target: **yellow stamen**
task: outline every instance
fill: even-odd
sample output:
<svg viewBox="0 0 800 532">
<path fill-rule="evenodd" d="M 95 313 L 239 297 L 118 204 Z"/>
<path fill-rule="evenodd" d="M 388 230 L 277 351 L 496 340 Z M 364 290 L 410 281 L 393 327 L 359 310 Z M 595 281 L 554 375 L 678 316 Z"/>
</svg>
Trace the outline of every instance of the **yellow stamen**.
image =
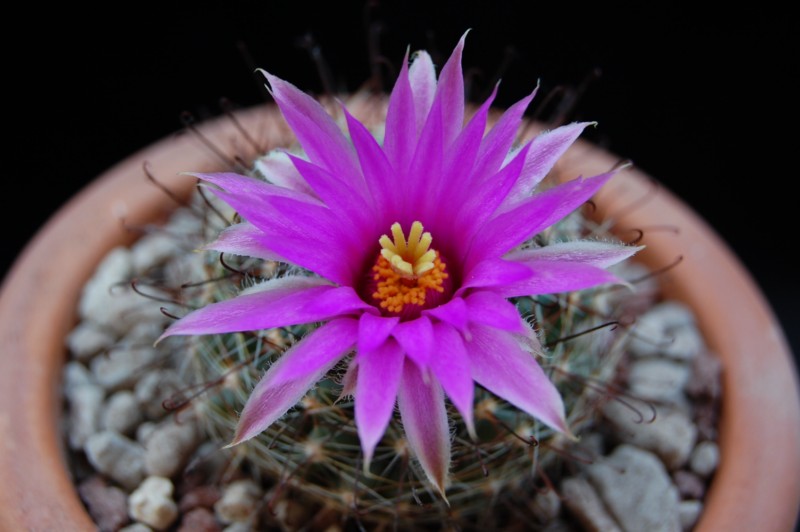
<svg viewBox="0 0 800 532">
<path fill-rule="evenodd" d="M 380 307 L 390 312 L 400 313 L 407 304 L 424 306 L 426 297 L 426 293 L 430 290 L 440 293 L 444 292 L 443 281 L 449 277 L 444 263 L 439 256 L 438 252 L 430 248 L 432 241 L 431 233 L 423 232 L 423 226 L 418 220 L 412 224 L 407 241 L 399 223 L 395 223 L 391 226 L 392 240 L 385 234 L 380 239 L 381 251 L 373 270 L 373 278 L 377 283 L 373 298 L 380 301 Z"/>
</svg>

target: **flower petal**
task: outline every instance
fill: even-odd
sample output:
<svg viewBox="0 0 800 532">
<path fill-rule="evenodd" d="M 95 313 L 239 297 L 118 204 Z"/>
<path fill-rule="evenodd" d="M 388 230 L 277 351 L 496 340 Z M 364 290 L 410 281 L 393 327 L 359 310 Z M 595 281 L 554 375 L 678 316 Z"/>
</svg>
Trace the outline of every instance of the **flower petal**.
<svg viewBox="0 0 800 532">
<path fill-rule="evenodd" d="M 415 319 L 397 324 L 392 331 L 392 335 L 398 342 L 403 349 L 406 355 L 416 362 L 419 366 L 423 368 L 427 367 L 430 358 L 434 340 L 432 324 L 427 316 L 423 315 Z"/>
<path fill-rule="evenodd" d="M 218 236 L 216 240 L 202 247 L 205 250 L 210 250 L 237 255 L 257 258 L 270 261 L 277 261 L 286 262 L 286 259 L 269 249 L 264 233 L 248 222 L 243 222 L 229 227 L 222 231 Z"/>
<path fill-rule="evenodd" d="M 589 199 L 614 173 L 612 172 L 586 179 L 578 178 L 526 199 L 512 209 L 496 216 L 484 225 L 473 240 L 466 264 L 467 272 L 476 263 L 483 258 L 502 255 L 544 229 L 558 221 Z"/>
<path fill-rule="evenodd" d="M 253 390 L 241 414 L 231 446 L 256 436 L 285 414 L 288 409 L 295 405 L 318 380 L 349 350 L 353 347 L 356 321 L 352 319 L 339 319 L 330 322 L 311 333 L 281 356 L 269 369 Z"/>
<path fill-rule="evenodd" d="M 358 347 L 359 351 L 371 351 L 375 349 L 386 341 L 399 321 L 399 317 L 389 317 L 377 316 L 367 313 L 363 313 L 360 318 L 358 332 Z"/>
<path fill-rule="evenodd" d="M 538 248 L 513 251 L 505 256 L 506 259 L 534 267 L 538 261 L 579 262 L 602 268 L 606 268 L 625 260 L 644 248 L 644 246 L 632 246 L 600 241 L 573 241 L 552 244 Z"/>
<path fill-rule="evenodd" d="M 530 277 L 530 269 L 524 265 L 502 259 L 488 259 L 480 262 L 473 268 L 469 272 L 465 277 L 460 288 L 456 292 L 456 296 L 463 295 L 469 288 L 492 287 L 500 287 L 524 280 Z"/>
<path fill-rule="evenodd" d="M 559 393 L 537 362 L 532 354 L 523 350 L 510 334 L 488 327 L 477 325 L 473 327 L 473 339 L 466 343 L 473 379 L 493 393 L 509 402 L 557 431 L 570 434 L 565 419 L 563 402 Z M 538 351 L 538 345 L 533 345 L 534 350 Z M 534 338 L 529 341 L 538 343 Z"/>
<path fill-rule="evenodd" d="M 357 353 L 358 373 L 355 396 L 355 419 L 364 456 L 364 470 L 368 470 L 375 448 L 382 437 L 390 421 L 402 372 L 404 357 L 402 350 L 396 342 L 390 339 L 373 351 Z"/>
<path fill-rule="evenodd" d="M 410 360 L 406 358 L 403 370 L 403 375 L 398 394 L 398 404 L 405 432 L 410 448 L 418 460 L 429 481 L 433 484 L 444 499 L 450 459 L 450 434 L 442 389 L 435 379 L 424 380 L 418 367 Z"/>
<path fill-rule="evenodd" d="M 413 55 L 411 64 L 409 70 L 409 79 L 413 95 L 416 124 L 416 134 L 419 135 L 430 111 L 437 87 L 437 83 L 435 69 L 430 55 L 424 51 L 417 51 Z"/>
<path fill-rule="evenodd" d="M 267 72 L 263 72 L 268 82 L 273 96 L 287 122 L 311 161 L 337 176 L 349 185 L 352 193 L 366 199 L 366 189 L 359 171 L 358 162 L 352 147 L 333 119 L 317 101 L 291 84 Z"/>
<path fill-rule="evenodd" d="M 528 197 L 535 188 L 553 167 L 556 162 L 574 142 L 591 122 L 582 122 L 569 124 L 541 134 L 534 138 L 532 142 L 532 147 L 526 158 L 525 164 L 518 180 L 508 197 L 507 204 L 511 206 Z"/>
<path fill-rule="evenodd" d="M 474 426 L 474 384 L 470 371 L 470 362 L 461 335 L 448 324 L 438 323 L 434 325 L 434 345 L 430 363 L 430 368 L 443 387 L 445 392 L 461 415 L 471 437 L 476 440 L 476 434 Z"/>
<path fill-rule="evenodd" d="M 442 122 L 444 146 L 448 147 L 457 137 L 461 131 L 464 121 L 465 98 L 463 73 L 461 64 L 464 45 L 467 32 L 465 32 L 460 39 L 449 59 L 441 70 L 433 106 L 436 107 L 436 100 L 440 101 L 441 105 L 440 109 Z"/>
<path fill-rule="evenodd" d="M 470 293 L 465 299 L 468 310 L 470 322 L 477 323 L 520 334 L 526 334 L 528 330 L 524 324 L 517 308 L 503 297 L 485 290 Z"/>
<path fill-rule="evenodd" d="M 469 319 L 467 307 L 464 301 L 461 297 L 453 297 L 450 301 L 440 306 L 429 309 L 423 311 L 423 314 L 433 317 L 445 323 L 449 324 L 462 333 L 467 333 L 468 318 Z"/>
<path fill-rule="evenodd" d="M 224 333 L 244 331 L 251 331 L 320 321 L 356 312 L 371 307 L 362 301 L 351 287 L 334 287 L 319 278 L 294 276 L 271 280 L 256 286 L 234 298 L 205 306 L 192 312 L 174 323 L 162 334 L 158 341 L 168 336 Z"/>
<path fill-rule="evenodd" d="M 258 158 L 255 163 L 255 170 L 268 181 L 273 184 L 313 196 L 314 192 L 297 170 L 288 155 L 284 150 L 272 150 L 264 156 Z"/>
<path fill-rule="evenodd" d="M 403 174 L 407 171 L 411 162 L 410 157 L 416 149 L 417 131 L 415 113 L 415 103 L 409 78 L 408 61 L 408 52 L 406 52 L 399 75 L 390 96 L 385 125 L 385 132 L 383 149 L 387 158 L 396 172 Z"/>
<path fill-rule="evenodd" d="M 548 260 L 531 261 L 524 264 L 531 268 L 531 273 L 526 279 L 489 288 L 504 297 L 512 297 L 555 293 L 580 290 L 607 283 L 626 283 L 615 275 L 602 268 L 579 262 L 565 262 Z"/>
</svg>

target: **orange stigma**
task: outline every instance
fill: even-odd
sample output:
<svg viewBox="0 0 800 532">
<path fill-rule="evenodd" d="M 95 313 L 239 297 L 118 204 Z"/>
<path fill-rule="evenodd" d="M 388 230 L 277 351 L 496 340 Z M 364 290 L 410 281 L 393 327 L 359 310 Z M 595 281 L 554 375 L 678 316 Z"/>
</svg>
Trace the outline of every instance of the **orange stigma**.
<svg viewBox="0 0 800 532">
<path fill-rule="evenodd" d="M 416 305 L 418 311 L 432 306 L 428 296 L 437 296 L 445 292 L 445 280 L 449 278 L 446 267 L 438 252 L 430 248 L 432 241 L 431 233 L 423 232 L 423 226 L 418 220 L 412 224 L 407 241 L 399 223 L 394 223 L 391 227 L 393 239 L 384 234 L 380 239 L 381 251 L 376 263 L 372 268 L 372 279 L 375 283 L 375 288 L 371 296 L 385 312 L 392 314 L 403 314 L 412 309 L 406 309 L 406 305 Z"/>
</svg>

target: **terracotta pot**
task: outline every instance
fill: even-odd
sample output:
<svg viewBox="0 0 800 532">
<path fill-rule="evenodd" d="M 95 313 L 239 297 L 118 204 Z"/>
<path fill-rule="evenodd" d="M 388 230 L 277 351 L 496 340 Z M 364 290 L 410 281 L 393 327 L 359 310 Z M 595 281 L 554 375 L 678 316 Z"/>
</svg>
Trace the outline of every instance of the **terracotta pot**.
<svg viewBox="0 0 800 532">
<path fill-rule="evenodd" d="M 4 436 L 0 444 L 0 530 L 86 530 L 94 528 L 68 475 L 58 425 L 61 408 L 60 379 L 65 354 L 64 339 L 76 322 L 76 306 L 82 287 L 107 251 L 136 237 L 120 221 L 133 226 L 161 218 L 175 205 L 165 194 L 146 182 L 142 166 L 145 160 L 162 183 L 186 196 L 195 182 L 177 172 L 221 169 L 223 164 L 194 135 L 186 134 L 165 139 L 115 166 L 61 209 L 31 242 L 5 280 L 0 297 L 0 424 Z M 710 490 L 698 530 L 789 530 L 795 521 L 800 498 L 800 397 L 790 354 L 777 322 L 752 280 L 730 251 L 704 222 L 664 189 L 652 194 L 640 208 L 628 209 L 636 199 L 648 195 L 650 180 L 638 171 L 626 171 L 605 188 L 596 201 L 600 215 L 627 212 L 617 220 L 620 227 L 647 227 L 666 224 L 680 227 L 680 235 L 654 232 L 647 235 L 647 250 L 639 257 L 651 266 L 663 266 L 682 254 L 683 264 L 669 272 L 669 295 L 687 302 L 694 310 L 711 349 L 720 354 L 724 367 L 724 388 L 721 430 L 721 463 Z M 285 144 L 291 135 L 273 107 L 262 107 L 240 114 L 240 120 L 264 148 Z M 593 175 L 612 167 L 616 158 L 585 143 L 578 143 L 559 164 L 573 174 Z M 204 137 L 247 158 L 252 151 L 230 119 L 222 119 L 201 126 Z M 360 103 L 369 113 L 380 109 Z"/>
</svg>

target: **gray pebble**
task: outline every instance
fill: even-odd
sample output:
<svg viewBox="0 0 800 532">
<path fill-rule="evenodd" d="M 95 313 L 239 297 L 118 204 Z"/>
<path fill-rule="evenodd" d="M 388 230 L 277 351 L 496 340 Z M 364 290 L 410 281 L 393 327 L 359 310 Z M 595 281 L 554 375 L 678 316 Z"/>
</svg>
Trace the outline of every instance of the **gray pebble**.
<svg viewBox="0 0 800 532">
<path fill-rule="evenodd" d="M 151 532 L 154 530 L 146 525 L 142 523 L 134 523 L 132 524 L 120 529 L 118 532 Z"/>
<path fill-rule="evenodd" d="M 656 305 L 638 318 L 634 326 L 632 335 L 629 345 L 631 351 L 634 355 L 642 357 L 650 357 L 662 354 L 676 359 L 690 359 L 696 356 L 703 346 L 702 338 L 697 329 L 693 315 L 690 309 L 681 303 L 670 301 Z"/>
<path fill-rule="evenodd" d="M 695 448 L 690 459 L 690 466 L 692 471 L 705 478 L 711 475 L 717 468 L 719 461 L 720 454 L 718 445 L 712 441 L 705 441 L 698 444 Z"/>
<path fill-rule="evenodd" d="M 106 330 L 89 321 L 82 321 L 76 328 L 71 331 L 66 340 L 66 344 L 74 359 L 81 361 L 87 361 L 98 353 L 111 347 L 115 341 L 115 337 Z"/>
<path fill-rule="evenodd" d="M 661 401 L 675 404 L 684 401 L 683 391 L 689 379 L 691 369 L 686 364 L 662 358 L 648 358 L 635 361 L 631 366 L 628 377 L 628 388 L 636 396 L 646 400 Z"/>
<path fill-rule="evenodd" d="M 156 429 L 158 425 L 157 423 L 149 421 L 145 421 L 138 426 L 136 430 L 136 439 L 140 444 L 145 445 L 149 439 Z"/>
<path fill-rule="evenodd" d="M 612 401 L 603 406 L 603 414 L 615 429 L 615 435 L 622 441 L 656 453 L 664 462 L 668 469 L 673 470 L 683 466 L 687 461 L 697 439 L 697 429 L 689 417 L 682 411 L 656 405 L 656 418 L 651 422 L 651 407 L 639 401 L 627 400 L 635 406 L 645 419 L 641 422 L 639 416 L 618 401 Z"/>
<path fill-rule="evenodd" d="M 199 435 L 193 421 L 188 420 L 180 424 L 170 419 L 157 427 L 147 439 L 145 445 L 145 469 L 148 474 L 165 477 L 171 477 L 179 472 L 189 459 L 199 442 Z"/>
<path fill-rule="evenodd" d="M 99 476 L 93 476 L 81 483 L 78 487 L 78 493 L 85 504 L 92 518 L 102 532 L 118 530 L 129 521 L 127 509 L 127 495 L 117 487 L 107 485 Z"/>
<path fill-rule="evenodd" d="M 592 532 L 621 532 L 621 529 L 606 509 L 597 492 L 586 479 L 579 477 L 565 479 L 561 487 L 565 505 L 587 531 Z"/>
<path fill-rule="evenodd" d="M 70 391 L 69 410 L 69 422 L 68 437 L 70 449 L 82 449 L 89 438 L 98 431 L 105 393 L 103 389 L 98 386 L 90 385 L 82 385 Z"/>
<path fill-rule="evenodd" d="M 69 400 L 71 390 L 80 386 L 88 384 L 95 385 L 98 383 L 92 374 L 82 363 L 75 361 L 70 361 L 64 365 L 62 376 L 63 376 L 64 394 Z"/>
<path fill-rule="evenodd" d="M 661 462 L 655 455 L 633 446 L 624 444 L 617 447 L 607 459 L 588 466 L 586 470 L 590 480 L 608 509 L 625 531 L 677 531 L 681 530 L 678 514 L 678 494 Z"/>
<path fill-rule="evenodd" d="M 123 390 L 113 394 L 107 401 L 102 414 L 102 424 L 106 429 L 115 431 L 121 434 L 130 435 L 138 427 L 142 420 L 139 404 L 133 393 L 127 390 Z"/>
<path fill-rule="evenodd" d="M 248 523 L 254 518 L 260 504 L 261 490 L 255 483 L 250 480 L 239 480 L 231 483 L 223 488 L 222 497 L 214 506 L 215 513 L 219 521 L 224 524 L 239 523 Z"/>
<path fill-rule="evenodd" d="M 168 369 L 150 371 L 142 377 L 135 386 L 135 394 L 143 412 L 148 419 L 155 420 L 162 418 L 167 412 L 164 406 L 164 401 L 168 400 L 181 390 L 185 388 L 186 384 L 182 381 L 176 371 Z"/>
<path fill-rule="evenodd" d="M 679 517 L 682 528 L 685 531 L 692 530 L 697 522 L 703 510 L 703 503 L 698 500 L 686 500 L 679 503 Z"/>
<path fill-rule="evenodd" d="M 180 239 L 173 235 L 165 231 L 158 231 L 141 237 L 131 248 L 131 257 L 132 269 L 136 274 L 140 274 L 164 262 L 168 259 L 176 254 L 176 250 L 182 243 Z"/>
<path fill-rule="evenodd" d="M 548 522 L 554 519 L 559 515 L 561 508 L 561 501 L 557 493 L 553 490 L 547 490 L 547 491 L 536 494 L 531 504 L 531 509 L 534 515 L 542 522 Z"/>
<path fill-rule="evenodd" d="M 98 382 L 107 390 L 114 390 L 129 387 L 135 383 L 140 373 L 157 359 L 157 352 L 149 345 L 131 346 L 119 346 L 110 350 L 107 354 L 93 358 L 91 362 L 91 370 Z"/>
<path fill-rule="evenodd" d="M 86 441 L 85 450 L 89 462 L 99 471 L 129 490 L 135 488 L 144 477 L 144 450 L 140 445 L 113 431 L 103 431 L 93 435 Z"/>
<path fill-rule="evenodd" d="M 169 527 L 178 517 L 178 508 L 172 497 L 174 488 L 172 482 L 166 478 L 155 476 L 150 476 L 142 482 L 140 486 L 128 497 L 128 507 L 129 515 L 134 519 L 151 527 L 156 530 L 163 530 Z"/>
</svg>

